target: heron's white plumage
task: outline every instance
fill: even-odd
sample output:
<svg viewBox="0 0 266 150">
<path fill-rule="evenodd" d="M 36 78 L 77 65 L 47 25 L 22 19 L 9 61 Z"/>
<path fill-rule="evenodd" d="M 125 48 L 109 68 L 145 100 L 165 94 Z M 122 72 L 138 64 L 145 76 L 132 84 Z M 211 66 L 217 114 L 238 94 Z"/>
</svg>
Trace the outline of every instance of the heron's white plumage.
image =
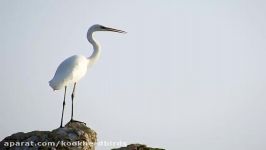
<svg viewBox="0 0 266 150">
<path fill-rule="evenodd" d="M 61 63 L 57 69 L 55 74 L 52 80 L 50 82 L 49 80 L 49 85 L 55 90 L 59 90 L 70 84 L 73 84 L 78 81 L 86 74 L 89 62 L 89 58 L 88 60 L 85 56 L 78 55 L 74 55 L 66 59 Z"/>
<path fill-rule="evenodd" d="M 86 74 L 88 67 L 98 60 L 100 53 L 100 47 L 99 43 L 97 43 L 93 36 L 94 32 L 97 31 L 109 31 L 121 33 L 127 33 L 124 31 L 115 29 L 96 24 L 89 28 L 88 32 L 87 33 L 87 37 L 88 41 L 92 44 L 94 50 L 91 56 L 87 58 L 87 57 L 79 55 L 75 55 L 70 57 L 66 59 L 59 65 L 53 78 L 50 82 L 49 80 L 49 85 L 55 90 L 59 90 L 63 88 L 63 87 L 67 87 L 69 84 L 73 84 L 77 82 Z"/>
</svg>

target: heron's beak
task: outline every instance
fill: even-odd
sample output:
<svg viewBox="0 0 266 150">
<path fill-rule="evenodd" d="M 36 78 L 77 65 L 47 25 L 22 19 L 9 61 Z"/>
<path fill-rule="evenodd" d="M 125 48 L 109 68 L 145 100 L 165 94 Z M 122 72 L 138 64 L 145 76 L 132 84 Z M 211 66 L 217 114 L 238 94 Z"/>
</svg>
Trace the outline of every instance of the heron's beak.
<svg viewBox="0 0 266 150">
<path fill-rule="evenodd" d="M 123 34 L 127 33 L 127 32 L 120 30 L 112 28 L 106 27 L 103 28 L 107 31 L 117 32 L 120 33 L 125 33 Z"/>
</svg>

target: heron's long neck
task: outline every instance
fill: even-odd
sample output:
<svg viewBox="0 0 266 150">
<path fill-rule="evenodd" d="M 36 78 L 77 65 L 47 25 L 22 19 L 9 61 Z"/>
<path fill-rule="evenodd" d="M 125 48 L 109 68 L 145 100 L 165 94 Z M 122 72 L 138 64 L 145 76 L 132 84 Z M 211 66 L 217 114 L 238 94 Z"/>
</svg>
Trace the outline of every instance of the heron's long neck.
<svg viewBox="0 0 266 150">
<path fill-rule="evenodd" d="M 87 37 L 89 42 L 93 45 L 93 50 L 94 50 L 91 56 L 88 57 L 89 63 L 90 64 L 94 63 L 97 59 L 98 61 L 98 59 L 100 55 L 100 46 L 99 44 L 95 39 L 93 35 L 95 33 L 93 32 L 88 31 Z"/>
</svg>

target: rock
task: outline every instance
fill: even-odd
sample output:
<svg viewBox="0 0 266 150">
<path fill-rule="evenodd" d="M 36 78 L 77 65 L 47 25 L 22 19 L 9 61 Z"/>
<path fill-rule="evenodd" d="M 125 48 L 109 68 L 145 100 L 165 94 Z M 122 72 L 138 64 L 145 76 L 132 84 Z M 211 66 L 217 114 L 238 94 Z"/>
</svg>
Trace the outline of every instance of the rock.
<svg viewBox="0 0 266 150">
<path fill-rule="evenodd" d="M 84 123 L 78 122 L 68 122 L 64 128 L 58 128 L 51 131 L 34 131 L 26 133 L 20 132 L 14 134 L 6 138 L 0 142 L 0 150 L 95 150 L 97 140 L 97 136 L 96 132 L 89 128 Z M 129 146 L 113 149 L 111 150 L 166 150 L 159 148 L 152 148 L 142 144 L 130 144 Z"/>
<path fill-rule="evenodd" d="M 131 144 L 126 147 L 116 148 L 111 150 L 164 150 L 166 149 L 157 148 L 153 148 L 145 146 L 147 145 L 139 144 Z"/>
<path fill-rule="evenodd" d="M 7 137 L 2 141 L 0 143 L 0 150 L 95 150 L 95 148 L 97 140 L 97 133 L 88 127 L 83 123 L 79 122 L 68 122 L 64 128 L 58 128 L 51 131 L 34 131 L 27 133 L 19 132 Z"/>
</svg>

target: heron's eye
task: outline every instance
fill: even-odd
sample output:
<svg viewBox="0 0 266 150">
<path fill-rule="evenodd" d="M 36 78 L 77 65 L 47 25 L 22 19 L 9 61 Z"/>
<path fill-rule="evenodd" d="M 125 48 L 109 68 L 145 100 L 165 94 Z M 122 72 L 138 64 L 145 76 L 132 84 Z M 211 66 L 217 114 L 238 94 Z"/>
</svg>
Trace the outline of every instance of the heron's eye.
<svg viewBox="0 0 266 150">
<path fill-rule="evenodd" d="M 99 27 L 102 29 L 106 29 L 106 27 L 102 26 Z"/>
</svg>

